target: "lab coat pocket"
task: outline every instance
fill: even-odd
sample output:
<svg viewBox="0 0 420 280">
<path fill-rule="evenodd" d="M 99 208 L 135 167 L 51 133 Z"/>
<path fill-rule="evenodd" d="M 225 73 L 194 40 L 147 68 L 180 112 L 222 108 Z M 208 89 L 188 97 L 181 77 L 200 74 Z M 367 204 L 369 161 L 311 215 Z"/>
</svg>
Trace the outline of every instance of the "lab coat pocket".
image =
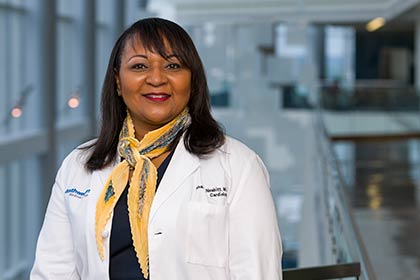
<svg viewBox="0 0 420 280">
<path fill-rule="evenodd" d="M 227 262 L 228 246 L 227 207 L 224 205 L 219 205 L 196 202 L 189 202 L 187 208 L 187 220 L 186 251 L 186 261 L 190 263 L 198 264 L 221 267 L 225 267 Z"/>
</svg>

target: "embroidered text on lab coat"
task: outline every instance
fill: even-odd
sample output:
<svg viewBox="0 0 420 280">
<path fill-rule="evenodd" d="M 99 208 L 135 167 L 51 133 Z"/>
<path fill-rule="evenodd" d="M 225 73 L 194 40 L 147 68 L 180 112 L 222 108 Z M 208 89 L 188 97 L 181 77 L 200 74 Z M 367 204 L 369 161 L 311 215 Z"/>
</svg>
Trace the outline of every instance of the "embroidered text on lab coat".
<svg viewBox="0 0 420 280">
<path fill-rule="evenodd" d="M 200 189 L 204 189 L 207 194 L 211 197 L 216 197 L 227 196 L 227 191 L 226 187 L 217 187 L 205 188 L 204 186 L 200 185 L 196 187 L 196 190 Z"/>
<path fill-rule="evenodd" d="M 70 188 L 65 190 L 65 194 L 69 194 L 67 195 L 71 196 L 81 199 L 79 198 L 87 197 L 89 194 L 91 190 L 92 189 L 87 189 L 87 190 L 83 192 L 78 190 L 75 188 Z"/>
</svg>

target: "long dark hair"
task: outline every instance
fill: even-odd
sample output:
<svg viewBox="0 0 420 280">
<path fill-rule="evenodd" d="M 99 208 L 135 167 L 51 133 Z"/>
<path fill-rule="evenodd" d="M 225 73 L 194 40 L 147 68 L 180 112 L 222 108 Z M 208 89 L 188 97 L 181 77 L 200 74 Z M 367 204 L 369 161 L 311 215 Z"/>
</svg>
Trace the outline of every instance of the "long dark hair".
<svg viewBox="0 0 420 280">
<path fill-rule="evenodd" d="M 223 131 L 219 124 L 215 121 L 210 112 L 209 92 L 203 64 L 191 39 L 184 29 L 171 21 L 159 18 L 148 18 L 137 21 L 121 34 L 114 46 L 112 51 L 103 83 L 101 104 L 102 120 L 100 133 L 96 142 L 86 149 L 93 150 L 85 165 L 88 170 L 98 170 L 112 163 L 115 158 L 119 138 L 119 134 L 126 116 L 126 106 L 122 99 L 117 93 L 117 86 L 115 78 L 115 72 L 120 70 L 122 54 L 127 43 L 139 42 L 148 50 L 159 54 L 163 57 L 167 57 L 167 50 L 165 46 L 165 42 L 169 43 L 172 52 L 177 55 L 181 63 L 191 71 L 191 93 L 188 106 L 192 121 L 190 125 L 185 131 L 184 144 L 189 152 L 199 156 L 208 154 L 223 145 L 225 138 Z"/>
</svg>

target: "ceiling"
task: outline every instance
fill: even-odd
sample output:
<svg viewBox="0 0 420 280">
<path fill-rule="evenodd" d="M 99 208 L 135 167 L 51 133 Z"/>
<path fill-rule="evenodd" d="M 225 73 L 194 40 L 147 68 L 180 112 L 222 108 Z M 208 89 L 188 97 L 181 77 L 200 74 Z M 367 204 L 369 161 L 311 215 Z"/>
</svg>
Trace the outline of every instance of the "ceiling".
<svg viewBox="0 0 420 280">
<path fill-rule="evenodd" d="M 420 4 L 420 0 L 312 0 L 148 0 L 151 2 L 159 2 L 159 7 L 170 6 L 175 13 L 178 20 L 184 23 L 200 23 L 209 21 L 223 23 L 244 23 L 256 21 L 273 22 L 285 21 L 313 23 L 360 23 L 368 21 L 376 17 L 382 16 L 391 21 Z"/>
</svg>

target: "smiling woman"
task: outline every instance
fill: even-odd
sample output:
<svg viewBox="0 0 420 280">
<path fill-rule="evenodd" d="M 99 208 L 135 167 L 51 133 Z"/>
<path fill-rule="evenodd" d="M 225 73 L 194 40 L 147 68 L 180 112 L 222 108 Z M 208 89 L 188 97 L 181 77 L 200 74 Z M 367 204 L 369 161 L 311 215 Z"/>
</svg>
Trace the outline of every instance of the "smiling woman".
<svg viewBox="0 0 420 280">
<path fill-rule="evenodd" d="M 197 280 L 259 279 L 276 280 L 281 279 L 281 244 L 275 209 L 270 190 L 267 170 L 258 155 L 238 141 L 226 136 L 210 114 L 209 95 L 203 65 L 191 39 L 179 25 L 164 19 L 152 18 L 137 21 L 120 36 L 112 51 L 102 90 L 102 124 L 100 134 L 96 140 L 83 144 L 65 159 L 58 173 L 38 242 L 35 262 L 30 279 L 110 279 Z"/>
</svg>

